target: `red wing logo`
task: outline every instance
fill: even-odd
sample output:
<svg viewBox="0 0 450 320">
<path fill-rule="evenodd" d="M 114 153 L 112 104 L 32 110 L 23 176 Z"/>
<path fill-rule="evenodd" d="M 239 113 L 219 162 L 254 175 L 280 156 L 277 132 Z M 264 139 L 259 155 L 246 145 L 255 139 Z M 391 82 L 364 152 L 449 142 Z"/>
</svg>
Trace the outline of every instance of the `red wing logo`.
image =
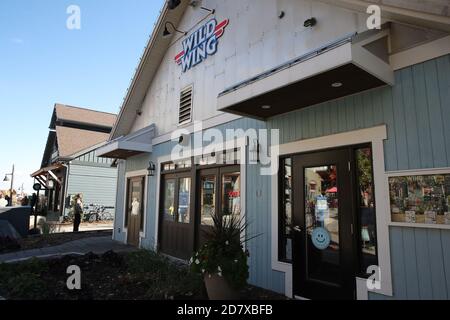
<svg viewBox="0 0 450 320">
<path fill-rule="evenodd" d="M 214 35 L 215 36 L 217 40 L 218 39 L 222 37 L 225 31 L 225 29 L 229 24 L 229 19 L 226 19 L 216 25 Z M 185 50 L 184 50 L 177 54 L 175 58 L 175 62 L 180 65 L 182 64 L 182 60 L 185 55 Z"/>
</svg>

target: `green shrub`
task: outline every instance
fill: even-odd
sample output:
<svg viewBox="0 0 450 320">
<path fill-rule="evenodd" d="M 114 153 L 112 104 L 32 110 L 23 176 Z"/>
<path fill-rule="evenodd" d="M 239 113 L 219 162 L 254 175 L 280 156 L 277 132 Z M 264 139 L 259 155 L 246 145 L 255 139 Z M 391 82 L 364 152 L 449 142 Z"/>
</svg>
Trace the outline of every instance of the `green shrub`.
<svg viewBox="0 0 450 320">
<path fill-rule="evenodd" d="M 234 289 L 242 289 L 247 285 L 247 281 L 249 274 L 247 260 L 249 255 L 248 251 L 244 251 L 243 245 L 247 240 L 240 238 L 247 225 L 242 220 L 233 215 L 229 216 L 213 215 L 214 224 L 212 229 L 207 235 L 207 242 L 192 257 L 190 261 L 192 272 L 203 275 L 216 275 L 223 276 Z"/>
</svg>

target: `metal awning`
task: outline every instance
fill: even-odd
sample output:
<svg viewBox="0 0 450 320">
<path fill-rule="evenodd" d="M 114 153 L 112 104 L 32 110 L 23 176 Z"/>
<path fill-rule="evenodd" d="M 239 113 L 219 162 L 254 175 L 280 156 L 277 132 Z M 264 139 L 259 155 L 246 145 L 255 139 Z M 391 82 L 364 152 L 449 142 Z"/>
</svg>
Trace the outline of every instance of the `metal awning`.
<svg viewBox="0 0 450 320">
<path fill-rule="evenodd" d="M 154 136 L 155 130 L 154 123 L 150 126 L 146 127 L 131 134 L 127 136 L 123 136 L 109 142 L 105 145 L 99 148 L 96 152 L 97 156 L 101 157 L 119 159 L 126 159 L 133 156 L 144 153 L 152 153 L 152 140 Z"/>
<path fill-rule="evenodd" d="M 218 110 L 259 119 L 266 119 L 273 116 L 320 103 L 381 86 L 394 84 L 394 73 L 389 63 L 387 30 L 383 30 L 359 35 L 355 33 L 344 37 L 252 78 L 237 84 L 221 93 L 218 98 Z"/>
</svg>

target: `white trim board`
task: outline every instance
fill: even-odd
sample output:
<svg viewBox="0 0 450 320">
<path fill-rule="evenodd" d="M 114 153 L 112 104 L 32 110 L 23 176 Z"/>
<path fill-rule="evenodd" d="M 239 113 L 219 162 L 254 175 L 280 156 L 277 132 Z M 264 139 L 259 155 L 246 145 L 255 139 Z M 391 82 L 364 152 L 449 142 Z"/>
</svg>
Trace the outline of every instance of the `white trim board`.
<svg viewBox="0 0 450 320">
<path fill-rule="evenodd" d="M 381 269 L 381 289 L 372 291 L 392 297 L 392 284 L 389 233 L 390 213 L 388 183 L 388 179 L 385 171 L 384 154 L 384 142 L 387 138 L 387 127 L 383 125 L 376 127 L 346 132 L 322 137 L 296 141 L 278 146 L 281 155 L 295 154 L 354 145 L 365 143 L 372 143 L 375 196 L 377 208 L 376 212 L 377 228 L 377 238 L 379 265 Z M 278 221 L 278 174 L 272 176 L 272 237 L 271 241 L 272 253 L 271 257 L 273 270 L 279 271 L 285 273 L 285 294 L 289 297 L 293 297 L 292 268 L 292 264 L 281 262 L 278 259 L 278 232 L 279 228 Z M 360 292 L 369 289 L 365 286 L 357 285 L 357 297 L 368 297 L 367 292 Z M 273 151 L 276 147 L 272 146 Z"/>
<path fill-rule="evenodd" d="M 450 36 L 445 37 L 422 45 L 394 54 L 390 56 L 390 61 L 391 65 L 394 70 L 398 70 L 406 67 L 414 65 L 446 55 L 450 53 Z"/>
</svg>

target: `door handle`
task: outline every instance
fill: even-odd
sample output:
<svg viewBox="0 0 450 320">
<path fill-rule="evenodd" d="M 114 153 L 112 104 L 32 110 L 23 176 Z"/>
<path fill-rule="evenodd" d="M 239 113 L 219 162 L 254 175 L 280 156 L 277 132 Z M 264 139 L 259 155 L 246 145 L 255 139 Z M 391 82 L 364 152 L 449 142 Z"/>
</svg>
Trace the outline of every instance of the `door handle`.
<svg viewBox="0 0 450 320">
<path fill-rule="evenodd" d="M 302 228 L 301 230 L 300 226 L 294 226 L 293 229 L 295 232 L 302 232 Z"/>
</svg>

